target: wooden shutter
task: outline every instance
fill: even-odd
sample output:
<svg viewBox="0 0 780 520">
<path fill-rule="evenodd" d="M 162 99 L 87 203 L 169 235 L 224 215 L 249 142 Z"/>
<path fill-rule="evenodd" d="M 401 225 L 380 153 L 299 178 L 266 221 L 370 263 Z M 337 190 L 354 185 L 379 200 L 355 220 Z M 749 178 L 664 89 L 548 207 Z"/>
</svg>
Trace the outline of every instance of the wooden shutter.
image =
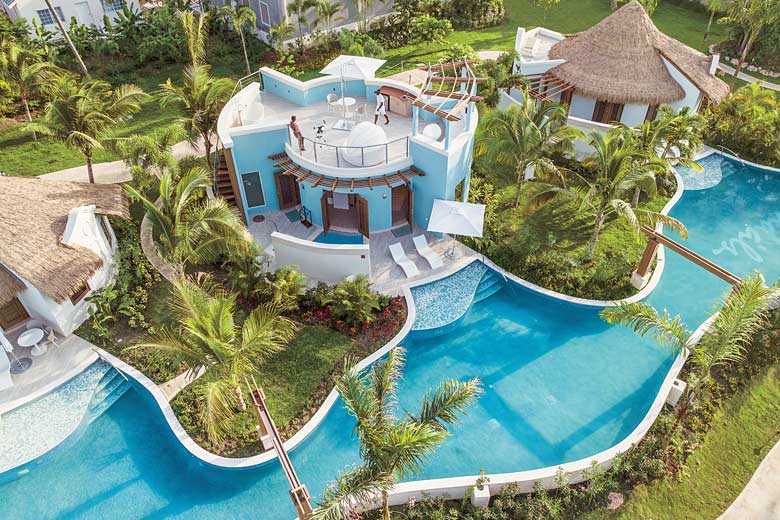
<svg viewBox="0 0 780 520">
<path fill-rule="evenodd" d="M 367 238 L 370 238 L 369 221 L 368 207 L 368 203 L 366 199 L 360 196 L 356 196 L 356 202 L 358 213 L 358 231 Z"/>
<path fill-rule="evenodd" d="M 660 105 L 650 105 L 648 108 L 646 115 L 645 120 L 646 121 L 650 122 L 656 119 L 659 106 Z"/>
<path fill-rule="evenodd" d="M 327 235 L 329 231 L 330 226 L 329 222 L 327 202 L 327 193 L 323 192 L 321 199 L 322 220 L 324 233 Z"/>
<path fill-rule="evenodd" d="M 18 299 L 14 297 L 9 303 L 0 307 L 0 327 L 7 330 L 20 323 L 21 323 L 29 318 L 27 311 Z"/>
<path fill-rule="evenodd" d="M 575 88 L 571 87 L 562 92 L 560 98 L 560 103 L 562 104 L 569 105 L 570 107 L 572 99 L 574 90 L 574 89 Z"/>
<path fill-rule="evenodd" d="M 407 183 L 406 185 L 408 192 L 408 207 L 407 218 L 410 228 L 413 228 L 413 216 L 414 194 L 410 183 Z"/>
</svg>

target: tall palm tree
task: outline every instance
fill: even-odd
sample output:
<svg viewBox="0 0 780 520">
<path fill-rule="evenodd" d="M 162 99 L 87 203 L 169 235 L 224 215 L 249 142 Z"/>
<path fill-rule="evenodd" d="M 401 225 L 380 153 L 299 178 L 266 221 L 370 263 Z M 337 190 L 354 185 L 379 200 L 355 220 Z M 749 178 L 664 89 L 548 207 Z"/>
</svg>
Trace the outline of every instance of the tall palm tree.
<svg viewBox="0 0 780 520">
<path fill-rule="evenodd" d="M 335 1 L 325 0 L 318 0 L 316 4 L 316 10 L 318 17 L 325 25 L 327 35 L 326 38 L 326 45 L 328 49 L 330 49 L 331 43 L 329 36 L 333 23 L 344 20 L 346 16 L 338 14 L 341 12 L 343 6 L 339 3 Z"/>
<path fill-rule="evenodd" d="M 0 78 L 8 82 L 14 89 L 22 101 L 28 122 L 33 122 L 29 104 L 32 98 L 40 95 L 44 89 L 46 84 L 59 69 L 49 62 L 41 60 L 40 55 L 10 40 L 6 40 L 0 47 Z M 37 139 L 35 131 L 32 138 Z"/>
<path fill-rule="evenodd" d="M 625 199 L 639 184 L 645 192 L 654 194 L 656 189 L 655 173 L 663 172 L 666 166 L 660 159 L 647 159 L 634 145 L 621 129 L 614 129 L 605 135 L 595 132 L 590 134 L 589 143 L 596 151 L 583 161 L 584 165 L 593 170 L 593 176 L 582 175 L 574 171 L 545 168 L 538 171 L 539 181 L 534 183 L 535 189 L 527 201 L 526 211 L 532 212 L 553 200 L 564 197 L 578 203 L 580 212 L 591 215 L 594 220 L 594 226 L 586 257 L 591 259 L 603 225 L 608 218 L 614 216 L 626 219 L 637 231 L 642 223 L 654 225 L 660 221 L 678 231 L 682 236 L 687 237 L 687 232 L 683 224 L 671 217 L 645 209 L 633 208 Z"/>
<path fill-rule="evenodd" d="M 765 286 L 760 274 L 754 274 L 735 286 L 722 303 L 714 320 L 697 344 L 691 344 L 692 333 L 685 325 L 679 316 L 671 317 L 665 309 L 661 314 L 646 302 L 629 303 L 605 309 L 600 314 L 605 321 L 630 327 L 640 336 L 650 335 L 662 346 L 670 348 L 676 353 L 686 350 L 693 369 L 677 412 L 676 419 L 669 436 L 671 438 L 689 411 L 694 397 L 701 402 L 706 399 L 708 386 L 713 381 L 714 369 L 741 360 L 755 335 L 764 325 L 769 301 L 775 292 Z"/>
<path fill-rule="evenodd" d="M 707 26 L 704 34 L 703 41 L 705 43 L 709 37 L 714 19 L 717 14 L 724 11 L 728 6 L 731 3 L 730 0 L 707 0 L 706 5 L 709 15 Z"/>
<path fill-rule="evenodd" d="M 287 12 L 288 16 L 295 16 L 298 35 L 297 39 L 299 50 L 302 54 L 304 50 L 303 28 L 309 24 L 307 14 L 310 9 L 316 6 L 316 0 L 291 0 L 287 5 Z"/>
<path fill-rule="evenodd" d="M 556 151 L 573 151 L 573 141 L 582 134 L 577 129 L 565 125 L 567 110 L 564 105 L 553 102 L 537 102 L 527 91 L 523 90 L 521 104 L 514 104 L 505 110 L 495 110 L 488 113 L 484 120 L 482 134 L 475 144 L 475 151 L 478 156 L 486 156 L 490 161 L 513 169 L 516 177 L 517 189 L 515 200 L 515 208 L 519 205 L 522 185 L 527 173 L 538 170 L 543 163 L 549 162 L 550 155 Z"/>
<path fill-rule="evenodd" d="M 729 87 L 733 89 L 739 74 L 749 53 L 765 26 L 771 25 L 780 20 L 780 0 L 746 0 L 735 2 L 731 5 L 726 19 L 739 26 L 744 33 L 740 45 L 741 53 Z"/>
<path fill-rule="evenodd" d="M 63 21 L 59 16 L 55 8 L 52 4 L 51 0 L 44 0 L 50 13 L 56 22 L 61 34 L 66 41 L 70 50 L 77 62 L 82 73 L 87 78 L 91 77 L 90 76 L 89 72 L 81 56 L 72 41 L 69 34 L 64 26 Z"/>
<path fill-rule="evenodd" d="M 236 322 L 235 295 L 213 286 L 205 288 L 185 279 L 175 282 L 172 302 L 177 321 L 175 325 L 165 328 L 156 336 L 139 344 L 134 348 L 151 348 L 168 358 L 184 364 L 188 368 L 195 371 L 205 368 L 204 380 L 195 387 L 200 409 L 201 422 L 209 439 L 216 444 L 223 443 L 226 432 L 226 422 L 237 409 L 246 410 L 242 387 L 243 378 L 253 375 L 268 358 L 283 349 L 296 333 L 297 324 L 282 315 L 285 309 L 277 300 L 256 307 L 241 325 Z"/>
<path fill-rule="evenodd" d="M 80 151 L 85 157 L 89 181 L 94 184 L 93 157 L 95 150 L 103 148 L 102 142 L 131 115 L 140 111 L 142 102 L 150 97 L 134 85 L 124 85 L 114 88 L 107 82 L 100 80 L 77 80 L 71 77 L 61 77 L 51 88 L 55 96 L 47 105 L 42 119 L 38 122 L 28 124 L 31 129 L 50 136 Z"/>
<path fill-rule="evenodd" d="M 295 30 L 292 25 L 285 23 L 280 23 L 280 24 L 270 29 L 269 33 L 270 39 L 276 51 L 279 56 L 283 55 L 284 51 L 284 42 L 288 40 L 294 36 Z"/>
<path fill-rule="evenodd" d="M 176 120 L 187 130 L 192 144 L 196 145 L 198 137 L 202 138 L 205 149 L 207 163 L 213 167 L 211 154 L 214 136 L 220 112 L 230 97 L 234 85 L 228 78 L 219 78 L 212 76 L 209 65 L 187 65 L 182 72 L 182 85 L 174 85 L 169 78 L 162 86 L 160 102 L 162 106 L 174 105 L 179 107 L 184 115 Z"/>
<path fill-rule="evenodd" d="M 209 14 L 200 14 L 190 10 L 178 10 L 177 15 L 184 31 L 188 53 L 189 54 L 192 67 L 196 67 L 205 63 L 206 49 L 208 37 L 208 27 L 207 22 Z"/>
<path fill-rule="evenodd" d="M 339 477 L 335 483 L 327 488 L 313 518 L 320 520 L 343 520 L 356 502 L 363 507 L 377 493 L 381 494 L 384 520 L 390 520 L 388 492 L 394 482 L 419 473 L 425 461 L 449 435 L 448 427 L 452 426 L 482 392 L 478 379 L 463 382 L 452 379 L 446 380 L 426 393 L 417 413 L 398 409 L 396 392 L 403 372 L 404 350 L 398 347 L 390 352 L 385 360 L 377 363 L 364 373 L 349 366 L 336 385 L 348 411 L 357 421 L 354 430 L 359 441 L 363 464 Z"/>
<path fill-rule="evenodd" d="M 220 197 L 210 198 L 206 197 L 206 189 L 211 183 L 209 171 L 203 168 L 196 167 L 184 173 L 176 181 L 176 173 L 170 169 L 166 170 L 160 178 L 159 193 L 159 205 L 146 197 L 135 188 L 125 184 L 125 189 L 131 197 L 142 203 L 152 224 L 163 256 L 176 264 L 178 273 L 182 274 L 184 264 L 209 262 L 218 258 L 235 243 L 247 240 L 252 240 L 237 213 Z"/>
<path fill-rule="evenodd" d="M 252 28 L 256 26 L 256 14 L 248 5 L 239 5 L 234 9 L 228 6 L 223 8 L 223 12 L 230 17 L 234 31 L 239 35 L 244 55 L 247 74 L 251 74 L 252 70 L 249 61 L 245 37 L 245 32 L 248 28 Z"/>
</svg>

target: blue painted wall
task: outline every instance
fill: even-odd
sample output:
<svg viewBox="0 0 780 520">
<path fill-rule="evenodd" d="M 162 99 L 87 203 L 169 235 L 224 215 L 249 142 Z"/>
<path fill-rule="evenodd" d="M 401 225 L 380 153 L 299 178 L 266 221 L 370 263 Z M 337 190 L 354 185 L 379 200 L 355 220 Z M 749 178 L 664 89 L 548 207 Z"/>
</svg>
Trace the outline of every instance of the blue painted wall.
<svg viewBox="0 0 780 520">
<path fill-rule="evenodd" d="M 332 93 L 340 97 L 341 95 L 341 82 L 337 80 L 333 82 L 304 90 L 299 90 L 266 75 L 263 75 L 263 79 L 264 91 L 278 96 L 292 103 L 302 106 L 307 106 L 314 103 L 320 102 L 324 102 L 328 94 Z M 365 82 L 361 80 L 345 80 L 344 85 L 344 91 L 346 96 L 355 97 L 360 97 L 365 95 L 366 89 Z"/>
<path fill-rule="evenodd" d="M 288 141 L 288 133 L 286 128 L 278 130 L 274 130 L 251 134 L 234 136 L 232 152 L 237 174 L 239 187 L 246 212 L 246 218 L 249 222 L 252 216 L 265 212 L 279 209 L 279 202 L 277 196 L 274 178 L 274 172 L 277 168 L 273 166 L 274 161 L 267 157 L 284 151 L 284 143 Z M 251 208 L 246 207 L 246 197 L 244 193 L 241 173 L 259 171 L 265 199 L 265 205 L 261 207 Z"/>
</svg>

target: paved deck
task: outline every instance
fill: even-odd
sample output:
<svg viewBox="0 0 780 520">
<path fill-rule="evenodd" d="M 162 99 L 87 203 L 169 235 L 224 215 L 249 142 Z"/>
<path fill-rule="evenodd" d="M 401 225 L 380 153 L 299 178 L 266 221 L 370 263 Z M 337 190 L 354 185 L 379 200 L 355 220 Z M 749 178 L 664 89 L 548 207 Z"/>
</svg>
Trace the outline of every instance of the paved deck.
<svg viewBox="0 0 780 520">
<path fill-rule="evenodd" d="M 98 358 L 90 343 L 75 335 L 57 341 L 59 346 L 49 345 L 47 352 L 41 356 L 33 357 L 29 354 L 30 348 L 19 347 L 16 343 L 16 339 L 23 329 L 6 334 L 14 346 L 14 354 L 19 358 L 30 357 L 34 363 L 24 374 L 12 375 L 14 386 L 0 392 L 0 413 L 19 406 L 44 394 L 77 374 Z M 14 359 L 9 353 L 9 361 Z"/>
</svg>

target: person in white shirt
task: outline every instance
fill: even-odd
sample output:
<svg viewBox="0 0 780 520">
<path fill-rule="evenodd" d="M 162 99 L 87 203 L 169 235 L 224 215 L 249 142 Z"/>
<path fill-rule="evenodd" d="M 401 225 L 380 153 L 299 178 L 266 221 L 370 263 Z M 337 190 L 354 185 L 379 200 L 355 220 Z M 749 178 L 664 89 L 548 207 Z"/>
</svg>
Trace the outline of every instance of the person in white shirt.
<svg viewBox="0 0 780 520">
<path fill-rule="evenodd" d="M 375 113 L 374 124 L 377 124 L 378 119 L 380 115 L 384 116 L 386 125 L 390 123 L 389 117 L 387 116 L 386 109 L 385 96 L 378 90 L 375 91 L 376 97 L 376 106 Z"/>
</svg>

